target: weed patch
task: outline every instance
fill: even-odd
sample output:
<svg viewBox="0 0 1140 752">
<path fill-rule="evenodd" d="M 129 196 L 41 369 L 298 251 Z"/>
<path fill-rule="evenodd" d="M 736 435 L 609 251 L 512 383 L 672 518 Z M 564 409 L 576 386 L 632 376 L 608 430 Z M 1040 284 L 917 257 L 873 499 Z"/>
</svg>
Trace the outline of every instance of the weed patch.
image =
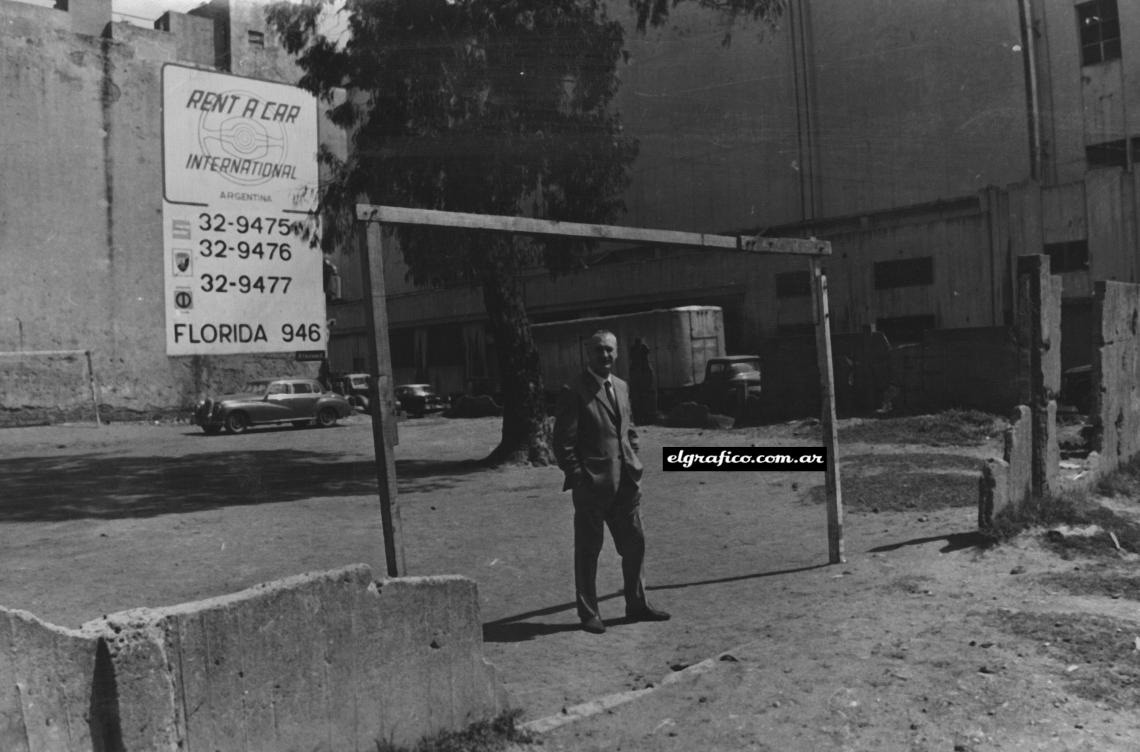
<svg viewBox="0 0 1140 752">
<path fill-rule="evenodd" d="M 842 474 L 844 505 L 851 510 L 876 512 L 899 511 L 932 511 L 940 509 L 971 506 L 977 504 L 977 476 L 979 460 L 973 457 L 943 453 L 909 453 L 905 454 L 869 454 L 842 458 Z M 810 500 L 815 503 L 821 503 L 826 499 L 824 486 L 816 486 L 811 491 Z"/>
<path fill-rule="evenodd" d="M 1009 423 L 1005 418 L 981 411 L 956 409 L 935 414 L 866 420 L 843 427 L 838 432 L 840 442 L 856 442 L 876 444 L 921 444 L 937 446 L 972 446 L 982 444 L 1001 433 Z"/>
<path fill-rule="evenodd" d="M 1045 543 L 1056 552 L 1066 556 L 1076 553 L 1093 556 L 1117 556 L 1120 550 L 1132 553 L 1140 553 L 1140 524 L 1099 504 L 1086 492 L 1067 492 L 1037 500 L 1029 500 L 1015 507 L 1007 507 L 996 515 L 990 534 L 997 540 L 1008 540 L 1023 532 L 1034 528 L 1081 527 L 1091 529 L 1085 534 L 1065 534 L 1052 529 L 1044 534 Z"/>
<path fill-rule="evenodd" d="M 477 722 L 460 731 L 443 732 L 437 735 L 423 739 L 412 748 L 394 745 L 388 742 L 377 741 L 376 752 L 501 752 L 507 749 L 509 745 L 530 744 L 534 742 L 532 734 L 518 727 L 517 722 L 523 711 L 517 709 L 505 711 L 493 719 Z"/>
<path fill-rule="evenodd" d="M 989 613 L 985 619 L 991 625 L 1034 642 L 1038 651 L 1059 663 L 1059 672 L 1071 692 L 1088 700 L 1103 703 L 1113 709 L 1134 709 L 1140 701 L 1140 652 L 1136 648 L 1140 625 L 1132 622 L 1093 614 L 1004 612 Z"/>
<path fill-rule="evenodd" d="M 1061 589 L 1072 595 L 1085 596 L 1098 596 L 1136 601 L 1140 601 L 1140 575 L 1130 574 L 1101 565 L 1067 572 L 1045 574 L 1038 577 L 1039 581 L 1046 586 Z"/>
<path fill-rule="evenodd" d="M 1113 472 L 1101 480 L 1097 486 L 1097 492 L 1104 496 L 1123 497 L 1135 499 L 1140 497 L 1140 457 L 1135 457 L 1128 462 L 1120 466 Z"/>
</svg>

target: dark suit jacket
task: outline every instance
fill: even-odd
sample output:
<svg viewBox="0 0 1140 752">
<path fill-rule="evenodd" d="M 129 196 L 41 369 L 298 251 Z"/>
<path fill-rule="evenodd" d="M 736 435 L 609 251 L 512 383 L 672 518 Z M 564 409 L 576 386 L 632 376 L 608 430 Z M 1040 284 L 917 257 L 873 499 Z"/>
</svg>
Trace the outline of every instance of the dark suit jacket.
<svg viewBox="0 0 1140 752">
<path fill-rule="evenodd" d="M 628 388 L 624 381 L 611 375 L 619 411 L 615 416 L 603 387 L 590 372 L 585 371 L 570 384 L 563 387 L 557 407 L 553 438 L 555 456 L 565 475 L 563 490 L 573 489 L 580 480 L 588 483 L 587 489 L 596 496 L 611 497 L 616 492 L 623 473 L 636 484 L 640 480 L 643 467 L 636 453 L 637 434 L 632 424 Z"/>
</svg>

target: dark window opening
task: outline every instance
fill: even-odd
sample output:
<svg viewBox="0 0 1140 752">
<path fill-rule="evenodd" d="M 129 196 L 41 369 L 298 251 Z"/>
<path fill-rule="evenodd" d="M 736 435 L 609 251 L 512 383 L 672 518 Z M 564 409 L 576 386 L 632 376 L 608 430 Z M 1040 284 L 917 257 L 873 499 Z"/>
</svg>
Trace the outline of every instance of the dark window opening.
<svg viewBox="0 0 1140 752">
<path fill-rule="evenodd" d="M 791 272 L 779 273 L 775 275 L 776 297 L 781 298 L 811 296 L 811 277 L 807 270 Z"/>
<path fill-rule="evenodd" d="M 934 315 L 913 315 L 909 316 L 888 317 L 876 319 L 876 329 L 884 334 L 892 345 L 907 343 L 916 343 L 921 341 L 923 334 L 926 330 L 935 328 L 936 322 Z"/>
<path fill-rule="evenodd" d="M 1077 17 L 1082 66 L 1092 65 L 1121 58 L 1121 38 L 1119 17 L 1116 0 L 1090 0 L 1075 6 Z"/>
<path fill-rule="evenodd" d="M 411 327 L 402 329 L 389 330 L 389 340 L 390 356 L 393 367 L 415 367 L 414 346 L 414 331 Z"/>
<path fill-rule="evenodd" d="M 1126 167 L 1128 163 L 1128 153 L 1126 141 L 1121 139 L 1114 141 L 1088 145 L 1085 147 L 1087 164 L 1091 167 Z M 1138 139 L 1133 139 L 1133 146 L 1137 146 Z"/>
<path fill-rule="evenodd" d="M 1050 260 L 1051 271 L 1055 273 L 1062 272 L 1084 271 L 1088 269 L 1089 263 L 1089 251 L 1087 239 L 1067 242 L 1046 244 L 1044 249 Z"/>
<path fill-rule="evenodd" d="M 454 324 L 433 326 L 428 328 L 427 345 L 428 367 L 434 367 L 461 366 L 465 364 L 465 352 L 461 326 Z"/>
<path fill-rule="evenodd" d="M 933 257 L 916 258 L 878 262 L 874 264 L 874 285 L 876 290 L 889 289 L 902 287 L 927 285 L 934 284 Z"/>
<path fill-rule="evenodd" d="M 259 47 L 265 47 L 265 37 L 264 32 L 251 30 L 248 33 L 248 39 L 250 46 Z"/>
</svg>

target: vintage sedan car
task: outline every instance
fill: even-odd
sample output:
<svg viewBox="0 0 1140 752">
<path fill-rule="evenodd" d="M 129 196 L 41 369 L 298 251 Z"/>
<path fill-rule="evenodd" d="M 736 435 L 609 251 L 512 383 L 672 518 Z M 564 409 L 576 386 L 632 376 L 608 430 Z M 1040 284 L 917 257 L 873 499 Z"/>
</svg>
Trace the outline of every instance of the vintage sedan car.
<svg viewBox="0 0 1140 752">
<path fill-rule="evenodd" d="M 194 422 L 208 434 L 218 434 L 223 428 L 230 434 L 240 434 L 252 426 L 289 424 L 298 427 L 314 424 L 321 427 L 331 427 L 339 420 L 353 414 L 353 409 L 343 395 L 324 390 L 318 381 L 305 378 L 278 378 L 250 380 L 239 393 L 224 395 L 199 402 L 194 412 Z"/>
<path fill-rule="evenodd" d="M 445 411 L 449 406 L 448 398 L 439 394 L 431 384 L 405 384 L 395 387 L 395 395 L 401 410 L 410 417 L 422 417 L 429 413 Z"/>
</svg>

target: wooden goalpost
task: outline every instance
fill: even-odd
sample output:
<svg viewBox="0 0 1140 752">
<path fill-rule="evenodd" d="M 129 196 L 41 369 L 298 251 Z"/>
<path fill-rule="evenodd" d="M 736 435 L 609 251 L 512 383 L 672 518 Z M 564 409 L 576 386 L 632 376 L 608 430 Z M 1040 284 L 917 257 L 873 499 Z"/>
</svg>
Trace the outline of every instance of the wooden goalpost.
<svg viewBox="0 0 1140 752">
<path fill-rule="evenodd" d="M 835 410 L 835 392 L 830 331 L 827 282 L 821 260 L 831 254 L 830 242 L 813 239 L 750 237 L 567 222 L 521 217 L 488 215 L 362 204 L 356 206 L 368 328 L 369 368 L 380 380 L 392 374 L 388 337 L 388 322 L 382 260 L 391 242 L 386 229 L 393 225 L 406 224 L 473 229 L 542 236 L 556 236 L 762 255 L 784 254 L 806 257 L 810 266 L 817 355 L 820 374 L 822 411 L 821 425 L 827 460 L 825 479 L 829 564 L 843 563 L 842 502 Z M 394 412 L 390 388 L 370 404 L 387 573 L 391 577 L 406 575 L 394 462 Z"/>
</svg>

